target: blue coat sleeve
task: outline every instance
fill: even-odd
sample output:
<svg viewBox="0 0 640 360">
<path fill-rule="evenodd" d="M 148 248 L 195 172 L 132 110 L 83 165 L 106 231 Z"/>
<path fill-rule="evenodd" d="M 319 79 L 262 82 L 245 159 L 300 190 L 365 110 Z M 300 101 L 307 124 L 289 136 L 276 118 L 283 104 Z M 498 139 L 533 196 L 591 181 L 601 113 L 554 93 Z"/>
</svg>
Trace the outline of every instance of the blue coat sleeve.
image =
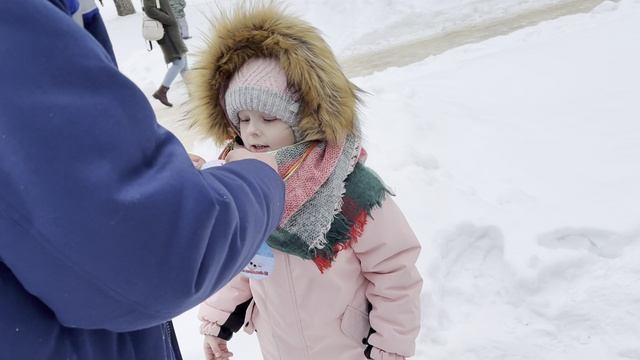
<svg viewBox="0 0 640 360">
<path fill-rule="evenodd" d="M 0 1 L 0 132 L 0 261 L 8 266 L 27 291 L 45 303 L 64 326 L 117 331 L 127 331 L 149 327 L 172 317 L 196 305 L 227 282 L 246 264 L 279 222 L 284 204 L 284 184 L 269 166 L 254 160 L 245 160 L 200 172 L 194 169 L 186 153 L 175 137 L 158 125 L 147 100 L 134 84 L 118 72 L 107 53 L 96 40 L 49 3 L 41 0 Z"/>
<path fill-rule="evenodd" d="M 86 13 L 82 15 L 84 28 L 98 41 L 109 55 L 116 66 L 117 66 L 117 62 L 113 48 L 104 23 L 99 11 L 97 8 L 93 8 L 93 9 Z"/>
</svg>

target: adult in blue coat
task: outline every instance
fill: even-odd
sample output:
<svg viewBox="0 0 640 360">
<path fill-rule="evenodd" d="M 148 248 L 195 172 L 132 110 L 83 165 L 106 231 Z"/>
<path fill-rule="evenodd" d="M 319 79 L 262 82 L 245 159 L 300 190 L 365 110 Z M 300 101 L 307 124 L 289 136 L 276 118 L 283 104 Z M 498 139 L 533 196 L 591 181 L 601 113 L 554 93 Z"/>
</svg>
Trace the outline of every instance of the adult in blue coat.
<svg viewBox="0 0 640 360">
<path fill-rule="evenodd" d="M 88 31 L 105 49 L 114 62 L 116 63 L 115 55 L 103 21 L 94 0 L 49 0 L 49 2 L 53 4 L 61 10 L 71 16 L 74 20 L 77 23 Z"/>
<path fill-rule="evenodd" d="M 285 186 L 272 167 L 255 160 L 243 160 L 200 172 L 195 170 L 178 140 L 157 124 L 150 105 L 136 86 L 119 73 L 107 51 L 92 36 L 74 23 L 58 0 L 6 0 L 0 1 L 0 236 L 0 359 L 179 359 L 168 320 L 202 301 L 236 274 L 248 262 L 263 241 L 277 225 L 282 212 Z"/>
</svg>

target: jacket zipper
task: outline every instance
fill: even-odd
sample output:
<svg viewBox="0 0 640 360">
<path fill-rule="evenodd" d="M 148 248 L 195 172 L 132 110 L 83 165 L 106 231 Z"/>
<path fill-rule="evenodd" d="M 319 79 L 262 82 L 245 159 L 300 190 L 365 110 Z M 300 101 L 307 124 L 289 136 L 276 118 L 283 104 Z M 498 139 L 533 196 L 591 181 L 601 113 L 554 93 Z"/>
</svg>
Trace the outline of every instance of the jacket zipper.
<svg viewBox="0 0 640 360">
<path fill-rule="evenodd" d="M 304 348 L 304 352 L 306 355 L 307 359 L 311 359 L 308 346 L 307 341 L 304 334 L 303 327 L 301 321 L 300 311 L 298 306 L 297 299 L 295 292 L 294 284 L 291 271 L 290 258 L 288 254 L 283 254 L 285 257 L 286 271 L 288 283 L 290 290 L 298 328 L 299 336 L 303 342 Z"/>
<path fill-rule="evenodd" d="M 164 323 L 165 330 L 167 334 L 168 343 L 170 352 L 171 360 L 183 360 L 176 337 L 175 332 L 172 321 L 167 321 L 169 322 Z"/>
</svg>

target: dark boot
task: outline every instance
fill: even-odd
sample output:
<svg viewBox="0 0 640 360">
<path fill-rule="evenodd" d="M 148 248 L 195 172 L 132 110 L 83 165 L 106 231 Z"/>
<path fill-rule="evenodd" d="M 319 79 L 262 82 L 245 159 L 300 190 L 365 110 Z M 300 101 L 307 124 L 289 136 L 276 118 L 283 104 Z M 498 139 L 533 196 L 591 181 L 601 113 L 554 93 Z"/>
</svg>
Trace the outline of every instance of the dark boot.
<svg viewBox="0 0 640 360">
<path fill-rule="evenodd" d="M 174 105 L 168 101 L 167 94 L 169 88 L 164 86 L 162 86 L 155 92 L 154 92 L 152 96 L 168 107 L 172 107 Z"/>
</svg>

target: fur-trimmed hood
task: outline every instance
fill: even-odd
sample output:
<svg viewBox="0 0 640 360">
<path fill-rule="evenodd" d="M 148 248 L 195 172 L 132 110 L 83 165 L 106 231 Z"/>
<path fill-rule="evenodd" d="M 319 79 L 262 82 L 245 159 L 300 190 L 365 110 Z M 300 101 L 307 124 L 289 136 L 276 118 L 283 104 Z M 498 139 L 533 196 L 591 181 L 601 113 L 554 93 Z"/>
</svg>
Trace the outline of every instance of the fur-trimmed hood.
<svg viewBox="0 0 640 360">
<path fill-rule="evenodd" d="M 230 138 L 230 126 L 222 102 L 231 76 L 249 59 L 255 57 L 269 57 L 278 59 L 286 74 L 289 86 L 298 91 L 301 98 L 300 121 L 298 128 L 303 140 L 313 140 L 342 141 L 348 134 L 358 132 L 356 109 L 359 89 L 347 79 L 330 48 L 313 26 L 295 17 L 288 15 L 278 6 L 272 3 L 266 5 L 238 7 L 232 14 L 224 14 L 214 21 L 213 32 L 190 77 L 191 83 L 192 125 L 209 135 L 219 144 Z"/>
</svg>

